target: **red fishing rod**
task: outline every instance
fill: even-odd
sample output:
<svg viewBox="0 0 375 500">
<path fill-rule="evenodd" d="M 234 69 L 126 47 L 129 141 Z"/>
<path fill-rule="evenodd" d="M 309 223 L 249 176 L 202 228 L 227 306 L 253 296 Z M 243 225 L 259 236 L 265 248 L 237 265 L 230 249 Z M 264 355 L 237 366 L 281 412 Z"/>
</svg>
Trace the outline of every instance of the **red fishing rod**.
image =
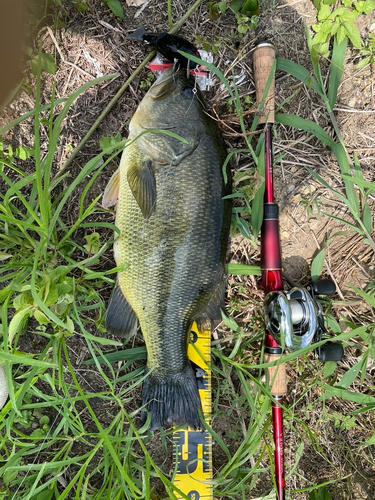
<svg viewBox="0 0 375 500">
<path fill-rule="evenodd" d="M 254 76 L 258 103 L 263 103 L 263 110 L 259 122 L 260 126 L 265 124 L 265 178 L 264 215 L 261 236 L 261 253 L 262 287 L 267 295 L 272 292 L 283 290 L 281 247 L 279 233 L 278 206 L 275 202 L 274 192 L 273 173 L 272 130 L 274 120 L 274 76 L 267 96 L 264 100 L 263 96 L 271 74 L 274 70 L 275 54 L 274 46 L 268 42 L 263 42 L 256 47 L 253 56 Z M 274 398 L 272 405 L 273 429 L 275 445 L 275 477 L 278 496 L 278 500 L 284 500 L 285 496 L 284 453 L 283 423 L 283 410 L 281 404 L 283 397 L 287 392 L 286 382 L 285 363 L 268 370 L 269 379 L 271 386 L 271 393 Z M 274 339 L 270 332 L 266 330 L 265 339 L 265 359 L 267 363 L 279 359 L 282 354 L 282 348 Z"/>
<path fill-rule="evenodd" d="M 282 262 L 279 223 L 279 209 L 274 197 L 273 168 L 272 131 L 274 120 L 274 88 L 275 48 L 270 42 L 262 42 L 256 46 L 253 56 L 254 73 L 257 101 L 261 109 L 259 124 L 265 128 L 265 179 L 264 214 L 261 235 L 261 253 L 262 287 L 266 293 L 265 304 L 265 362 L 275 362 L 283 355 L 283 349 L 290 351 L 297 351 L 322 340 L 323 334 L 327 333 L 324 320 L 322 306 L 317 297 L 335 294 L 336 286 L 331 280 L 325 279 L 313 282 L 304 288 L 298 286 L 288 278 L 288 283 L 293 287 L 288 291 L 284 290 L 282 270 Z M 285 363 L 268 369 L 268 377 L 272 398 L 272 414 L 275 449 L 275 481 L 278 500 L 285 500 L 284 443 L 283 416 L 283 399 L 287 392 Z M 316 350 L 318 359 L 323 362 L 341 360 L 344 354 L 342 346 L 336 343 L 327 343 L 324 347 L 318 346 Z M 270 88 L 266 96 L 266 88 Z"/>
</svg>

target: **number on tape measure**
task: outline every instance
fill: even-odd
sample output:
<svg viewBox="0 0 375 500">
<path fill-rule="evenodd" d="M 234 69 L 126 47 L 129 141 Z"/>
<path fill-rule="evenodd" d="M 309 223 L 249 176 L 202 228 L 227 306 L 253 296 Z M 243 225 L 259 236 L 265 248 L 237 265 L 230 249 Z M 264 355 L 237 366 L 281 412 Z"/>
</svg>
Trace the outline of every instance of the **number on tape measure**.
<svg viewBox="0 0 375 500">
<path fill-rule="evenodd" d="M 189 498 L 193 500 L 209 500 L 213 499 L 212 472 L 212 436 L 206 431 L 198 432 L 189 428 L 174 432 L 173 436 L 174 450 L 174 458 L 176 473 L 174 484 Z M 206 323 L 200 329 L 195 322 L 192 329 L 192 341 L 189 346 L 188 355 L 196 375 L 205 420 L 208 425 L 211 420 L 211 326 Z M 177 498 L 183 498 L 177 494 Z"/>
</svg>

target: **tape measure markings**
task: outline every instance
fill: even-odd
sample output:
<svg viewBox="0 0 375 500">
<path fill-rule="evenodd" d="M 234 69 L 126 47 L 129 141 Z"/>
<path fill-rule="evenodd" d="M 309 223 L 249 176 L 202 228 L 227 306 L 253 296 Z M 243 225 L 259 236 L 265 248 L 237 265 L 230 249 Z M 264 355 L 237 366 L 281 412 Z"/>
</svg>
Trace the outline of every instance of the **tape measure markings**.
<svg viewBox="0 0 375 500">
<path fill-rule="evenodd" d="M 213 500 L 212 470 L 212 437 L 206 430 L 202 432 L 188 428 L 180 431 L 175 431 L 173 436 L 174 459 L 176 470 L 174 484 L 192 500 Z M 193 344 L 189 344 L 188 355 L 197 376 L 197 382 L 201 400 L 204 417 L 207 424 L 211 423 L 211 371 L 210 367 L 211 357 L 211 328 L 208 323 L 203 324 L 200 330 L 195 322 L 192 328 L 192 340 Z M 177 499 L 183 499 L 177 493 Z"/>
</svg>

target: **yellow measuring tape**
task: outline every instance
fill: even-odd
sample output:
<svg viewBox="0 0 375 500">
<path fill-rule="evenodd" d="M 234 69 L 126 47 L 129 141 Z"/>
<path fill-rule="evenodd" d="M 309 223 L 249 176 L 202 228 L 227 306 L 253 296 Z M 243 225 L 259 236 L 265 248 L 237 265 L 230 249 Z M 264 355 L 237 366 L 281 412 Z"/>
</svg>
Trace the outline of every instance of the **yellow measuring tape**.
<svg viewBox="0 0 375 500">
<path fill-rule="evenodd" d="M 212 437 L 207 431 L 198 432 L 188 428 L 185 430 L 175 431 L 173 435 L 174 461 L 177 472 L 173 483 L 189 498 L 193 500 L 213 500 L 212 469 Z M 191 330 L 192 340 L 188 348 L 188 355 L 191 362 L 197 366 L 197 381 L 204 415 L 206 423 L 210 425 L 211 419 L 211 325 L 207 321 L 200 329 L 195 322 Z M 176 494 L 178 499 L 184 498 Z"/>
</svg>

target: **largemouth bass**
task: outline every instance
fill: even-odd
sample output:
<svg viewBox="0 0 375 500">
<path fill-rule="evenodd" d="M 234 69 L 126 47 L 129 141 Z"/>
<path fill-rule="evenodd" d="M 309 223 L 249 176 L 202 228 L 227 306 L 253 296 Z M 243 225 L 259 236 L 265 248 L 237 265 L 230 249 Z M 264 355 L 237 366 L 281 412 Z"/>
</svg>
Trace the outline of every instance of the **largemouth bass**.
<svg viewBox="0 0 375 500">
<path fill-rule="evenodd" d="M 130 123 L 130 139 L 134 141 L 124 150 L 119 168 L 110 181 L 104 194 L 103 205 L 107 207 L 117 202 L 116 226 L 121 231 L 114 244 L 114 254 L 117 265 L 127 265 L 126 269 L 118 274 L 117 281 L 106 315 L 106 330 L 116 335 L 128 336 L 135 332 L 139 321 L 146 345 L 148 356 L 146 369 L 149 373 L 143 384 L 143 405 L 151 415 L 151 429 L 155 430 L 168 423 L 178 425 L 187 424 L 196 429 L 202 428 L 200 416 L 201 405 L 195 374 L 187 356 L 190 329 L 194 320 L 207 315 L 212 318 L 219 314 L 224 290 L 224 264 L 231 217 L 231 203 L 222 198 L 230 193 L 230 173 L 224 183 L 222 168 L 227 155 L 225 144 L 217 124 L 207 113 L 202 96 L 192 77 L 187 77 L 187 71 L 174 72 L 170 70 L 159 77 L 141 102 Z M 183 138 L 184 142 L 174 137 L 154 130 L 171 132 Z M 142 417 L 145 422 L 148 415 L 144 411 Z"/>
</svg>

